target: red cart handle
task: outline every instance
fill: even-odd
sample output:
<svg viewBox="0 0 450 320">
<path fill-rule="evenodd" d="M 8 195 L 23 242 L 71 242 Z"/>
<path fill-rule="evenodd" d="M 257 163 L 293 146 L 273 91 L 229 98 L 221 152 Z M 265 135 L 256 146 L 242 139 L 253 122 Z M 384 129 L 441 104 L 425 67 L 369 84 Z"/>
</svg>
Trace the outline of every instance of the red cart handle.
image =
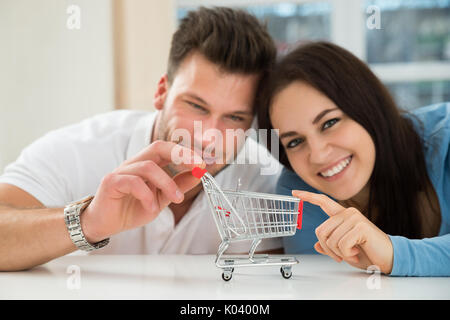
<svg viewBox="0 0 450 320">
<path fill-rule="evenodd" d="M 197 178 L 200 179 L 204 176 L 203 175 L 208 171 L 205 169 L 203 169 L 199 167 L 194 167 L 196 168 L 192 169 L 192 175 Z"/>
<path fill-rule="evenodd" d="M 302 222 L 303 206 L 303 200 L 300 200 L 299 205 L 298 211 L 297 228 L 298 229 L 300 230 L 302 227 Z"/>
</svg>

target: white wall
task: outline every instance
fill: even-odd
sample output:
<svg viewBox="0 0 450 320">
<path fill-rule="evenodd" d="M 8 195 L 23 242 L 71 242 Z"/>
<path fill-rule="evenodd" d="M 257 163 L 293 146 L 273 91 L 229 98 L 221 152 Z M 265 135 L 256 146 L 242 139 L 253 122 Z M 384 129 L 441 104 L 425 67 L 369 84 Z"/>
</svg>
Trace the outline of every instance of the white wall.
<svg viewBox="0 0 450 320">
<path fill-rule="evenodd" d="M 24 147 L 50 130 L 78 121 L 95 114 L 112 110 L 114 106 L 114 74 L 112 20 L 112 0 L 0 0 L 0 173 L 8 163 L 15 160 Z M 71 4 L 81 7 L 81 30 L 69 30 L 66 25 L 69 15 L 66 11 Z"/>
<path fill-rule="evenodd" d="M 117 33 L 116 52 L 116 68 L 117 72 L 116 87 L 116 100 L 118 108 L 153 110 L 153 98 L 158 82 L 167 69 L 167 63 L 172 35 L 175 30 L 176 20 L 174 0 L 116 0 L 116 7 L 115 20 Z"/>
</svg>

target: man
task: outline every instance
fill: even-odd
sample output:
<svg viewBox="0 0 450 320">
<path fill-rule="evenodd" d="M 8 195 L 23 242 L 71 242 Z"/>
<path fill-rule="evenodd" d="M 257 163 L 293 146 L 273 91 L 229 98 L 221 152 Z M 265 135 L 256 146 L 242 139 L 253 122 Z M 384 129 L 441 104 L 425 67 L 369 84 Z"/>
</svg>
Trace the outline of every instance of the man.
<svg viewBox="0 0 450 320">
<path fill-rule="evenodd" d="M 0 270 L 20 270 L 30 268 L 79 249 L 104 254 L 137 254 L 170 253 L 210 254 L 216 252 L 220 241 L 202 186 L 189 172 L 196 166 L 206 168 L 223 187 L 234 188 L 238 179 L 242 182 L 241 189 L 273 193 L 277 175 L 260 175 L 260 165 L 229 165 L 229 146 L 236 138 L 226 138 L 226 130 L 248 130 L 254 117 L 253 100 L 260 79 L 275 60 L 276 50 L 270 37 L 256 19 L 247 13 L 226 8 L 200 9 L 188 14 L 173 36 L 167 71 L 158 84 L 154 102 L 157 113 L 125 110 L 110 112 L 49 133 L 24 149 L 17 161 L 8 166 L 0 180 Z M 202 133 L 211 129 L 224 134 L 223 142 L 213 142 L 216 152 L 204 153 L 212 145 L 212 138 L 194 134 L 200 123 Z M 259 248 L 266 251 L 282 247 L 278 238 L 264 241 Z M 181 129 L 194 138 L 190 141 L 174 140 Z M 174 165 L 174 155 L 181 153 L 190 160 Z M 229 250 L 243 252 L 249 249 L 248 243 L 238 244 Z M 244 145 L 257 144 L 251 138 Z M 243 144 L 234 147 L 237 155 Z M 78 204 L 67 205 L 82 197 Z"/>
</svg>

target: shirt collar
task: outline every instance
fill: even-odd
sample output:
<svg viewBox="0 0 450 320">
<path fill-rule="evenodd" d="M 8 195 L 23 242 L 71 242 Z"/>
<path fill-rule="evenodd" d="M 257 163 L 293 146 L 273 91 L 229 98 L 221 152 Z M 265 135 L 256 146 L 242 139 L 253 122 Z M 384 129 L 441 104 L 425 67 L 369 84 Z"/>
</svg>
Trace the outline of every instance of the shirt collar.
<svg viewBox="0 0 450 320">
<path fill-rule="evenodd" d="M 146 114 L 138 121 L 132 134 L 129 143 L 126 154 L 126 158 L 127 160 L 133 157 L 150 144 L 151 135 L 154 125 L 158 111 Z"/>
</svg>

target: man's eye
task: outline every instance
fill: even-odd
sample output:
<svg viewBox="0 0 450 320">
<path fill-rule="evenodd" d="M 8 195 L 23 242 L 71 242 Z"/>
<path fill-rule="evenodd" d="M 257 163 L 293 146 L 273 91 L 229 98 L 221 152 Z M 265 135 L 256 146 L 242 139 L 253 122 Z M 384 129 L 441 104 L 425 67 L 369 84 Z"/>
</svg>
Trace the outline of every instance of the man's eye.
<svg viewBox="0 0 450 320">
<path fill-rule="evenodd" d="M 323 124 L 322 129 L 323 130 L 327 129 L 331 127 L 335 124 L 341 119 L 337 118 L 334 118 L 332 119 L 331 119 L 327 121 Z"/>
<path fill-rule="evenodd" d="M 233 121 L 240 122 L 244 121 L 244 118 L 238 116 L 230 115 L 229 118 Z"/>
<path fill-rule="evenodd" d="M 297 146 L 302 143 L 304 139 L 300 138 L 298 138 L 291 140 L 286 146 L 286 148 L 293 148 Z"/>
<path fill-rule="evenodd" d="M 189 102 L 187 103 L 195 109 L 202 111 L 207 111 L 206 109 L 201 106 L 197 104 L 192 102 Z"/>
</svg>

